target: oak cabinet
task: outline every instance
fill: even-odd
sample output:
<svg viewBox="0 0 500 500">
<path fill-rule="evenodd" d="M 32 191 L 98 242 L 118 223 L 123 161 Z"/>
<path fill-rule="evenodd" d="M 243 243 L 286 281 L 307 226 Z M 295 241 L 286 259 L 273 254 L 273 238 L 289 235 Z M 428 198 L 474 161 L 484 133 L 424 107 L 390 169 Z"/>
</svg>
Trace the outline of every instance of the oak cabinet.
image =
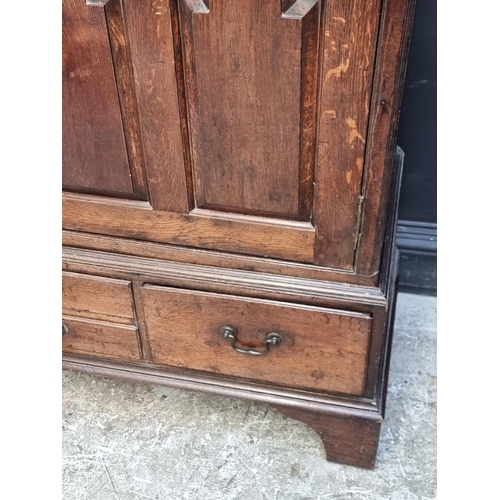
<svg viewBox="0 0 500 500">
<path fill-rule="evenodd" d="M 383 407 L 397 267 L 394 234 L 402 154 L 395 155 L 395 137 L 413 7 L 412 0 L 63 0 L 63 301 L 66 332 L 62 331 L 65 368 L 145 380 L 265 401 L 296 418 L 309 422 L 322 435 L 329 459 L 367 467 L 374 465 Z"/>
</svg>

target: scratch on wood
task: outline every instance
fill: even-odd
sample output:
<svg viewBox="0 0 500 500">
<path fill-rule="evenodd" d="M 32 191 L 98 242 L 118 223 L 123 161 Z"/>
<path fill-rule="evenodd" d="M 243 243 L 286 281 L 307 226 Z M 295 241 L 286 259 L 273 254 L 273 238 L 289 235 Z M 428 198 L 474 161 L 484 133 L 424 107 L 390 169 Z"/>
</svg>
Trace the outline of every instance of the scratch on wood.
<svg viewBox="0 0 500 500">
<path fill-rule="evenodd" d="M 342 74 L 347 72 L 348 69 L 350 64 L 350 60 L 348 56 L 346 59 L 342 61 L 340 65 L 336 67 L 331 69 L 326 73 L 325 82 L 332 76 L 337 77 L 341 76 Z"/>
<path fill-rule="evenodd" d="M 332 118 L 336 118 L 336 111 L 334 110 L 327 110 L 323 112 L 321 116 L 322 118 L 325 115 L 332 115 Z"/>
<path fill-rule="evenodd" d="M 355 120 L 351 118 L 347 118 L 345 121 L 349 128 L 350 128 L 349 137 L 348 139 L 349 145 L 352 145 L 355 139 L 359 139 L 364 145 L 365 141 L 365 140 L 362 135 L 358 132 L 356 122 Z"/>
<path fill-rule="evenodd" d="M 363 168 L 364 161 L 363 157 L 357 157 L 356 160 L 356 165 L 359 171 L 361 172 Z"/>
</svg>

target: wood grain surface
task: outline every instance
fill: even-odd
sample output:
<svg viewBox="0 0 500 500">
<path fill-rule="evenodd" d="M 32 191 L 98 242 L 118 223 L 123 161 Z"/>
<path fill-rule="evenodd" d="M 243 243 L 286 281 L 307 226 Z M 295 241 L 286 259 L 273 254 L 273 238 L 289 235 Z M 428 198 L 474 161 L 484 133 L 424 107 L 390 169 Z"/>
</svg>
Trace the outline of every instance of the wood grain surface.
<svg viewBox="0 0 500 500">
<path fill-rule="evenodd" d="M 257 0 L 251 3 L 232 0 L 225 2 L 213 1 L 207 13 L 194 13 L 188 2 L 180 0 L 181 24 L 185 52 L 188 105 L 191 133 L 195 181 L 196 205 L 244 213 L 298 216 L 301 61 L 301 21 L 281 19 L 281 6 L 279 1 Z"/>
<path fill-rule="evenodd" d="M 116 81 L 120 103 L 124 130 L 127 146 L 131 177 L 135 193 L 139 199 L 148 200 L 147 176 L 144 161 L 144 154 L 137 105 L 136 93 L 128 35 L 127 24 L 123 7 L 124 0 L 109 0 L 106 4 L 105 10 L 116 78 Z"/>
<path fill-rule="evenodd" d="M 379 267 L 388 212 L 393 160 L 395 155 L 397 134 L 408 52 L 416 0 L 386 0 L 383 5 L 377 55 L 377 65 L 374 77 L 370 114 L 369 132 L 366 153 L 366 174 L 363 180 L 363 196 L 365 201 L 362 220 L 360 222 L 359 247 L 357 254 L 356 269 L 361 274 L 368 274 L 378 271 Z"/>
<path fill-rule="evenodd" d="M 138 110 L 141 127 L 151 203 L 155 210 L 183 213 L 187 213 L 189 209 L 187 171 L 189 163 L 185 166 L 185 154 L 190 154 L 183 149 L 181 129 L 180 102 L 176 77 L 176 62 L 172 32 L 173 28 L 169 0 L 157 0 L 142 2 L 124 2 L 124 9 L 127 25 L 131 64 L 134 70 Z M 177 70 L 182 72 L 182 67 Z"/>
<path fill-rule="evenodd" d="M 348 269 L 353 267 L 360 210 L 361 183 L 365 165 L 365 147 L 367 139 L 369 110 L 378 27 L 380 0 L 341 0 L 327 2 L 325 16 L 325 36 L 323 50 L 323 63 L 318 155 L 316 179 L 315 222 L 318 234 L 315 251 L 315 260 L 318 264 Z"/>
<path fill-rule="evenodd" d="M 381 0 L 346 0 L 328 3 L 308 1 L 286 2 L 187 2 L 183 0 L 160 0 L 142 5 L 122 0 L 110 0 L 104 9 L 86 5 L 86 9 L 103 13 L 101 32 L 108 30 L 116 82 L 131 165 L 131 175 L 137 197 L 150 200 L 153 214 L 130 207 L 119 214 L 103 197 L 99 214 L 82 204 L 76 212 L 64 207 L 64 226 L 69 229 L 252 255 L 259 255 L 353 271 L 357 246 L 363 234 L 361 227 L 366 193 L 360 190 L 365 173 L 365 149 L 368 139 L 368 121 Z M 270 225 L 304 220 L 311 224 L 299 237 L 293 228 L 264 231 L 262 225 L 252 223 L 256 216 L 269 219 Z M 380 241 L 377 248 L 362 247 L 379 255 Z M 190 213 L 204 218 L 184 219 Z M 189 224 L 188 237 L 181 230 Z M 370 191 L 371 201 L 379 191 Z M 101 195 L 110 190 L 102 186 Z M 71 162 L 68 172 L 76 169 Z"/>
<path fill-rule="evenodd" d="M 101 357 L 117 359 L 128 361 L 140 361 L 140 353 L 137 338 L 137 329 L 133 326 L 117 324 L 95 320 L 63 316 L 62 322 L 67 328 L 67 332 L 62 338 L 62 343 L 63 351 L 78 354 L 84 354 Z"/>
<path fill-rule="evenodd" d="M 68 192 L 63 198 L 63 225 L 66 229 L 119 236 L 173 244 L 271 257 L 302 262 L 313 262 L 314 229 L 307 223 L 297 224 L 267 221 L 240 220 L 229 217 L 216 217 L 196 214 L 188 215 L 152 210 L 146 206 L 142 208 L 126 203 L 118 203 L 114 201 L 90 199 L 86 197 L 72 196 Z"/>
<path fill-rule="evenodd" d="M 62 18 L 63 34 L 63 70 L 62 77 L 63 99 L 62 132 L 63 151 L 62 158 L 63 162 L 62 177 L 64 186 L 107 193 L 133 193 L 127 150 L 115 78 L 105 13 L 103 7 L 87 6 L 83 0 L 63 0 Z"/>
<path fill-rule="evenodd" d="M 62 281 L 62 296 L 63 314 L 126 324 L 134 324 L 134 316 L 131 291 L 129 281 L 67 272 L 63 272 Z"/>
<path fill-rule="evenodd" d="M 188 368 L 264 381 L 280 385 L 305 388 L 326 392 L 339 392 L 351 394 L 361 394 L 364 387 L 367 354 L 371 321 L 368 315 L 238 297 L 146 285 L 140 290 L 153 359 L 155 363 Z M 251 356 L 235 352 L 227 339 L 222 338 L 218 330 L 224 326 L 230 326 L 237 331 L 237 343 L 240 347 L 261 350 L 267 334 L 275 331 L 283 336 L 282 344 L 271 347 L 269 354 L 262 356 Z"/>
<path fill-rule="evenodd" d="M 63 230 L 63 245 L 70 247 L 107 251 L 120 254 L 140 256 L 183 263 L 207 265 L 221 268 L 238 269 L 245 271 L 253 271 L 300 278 L 309 278 L 341 284 L 356 284 L 362 286 L 362 292 L 370 292 L 364 288 L 369 287 L 372 291 L 379 292 L 379 288 L 375 288 L 378 280 L 377 274 L 370 276 L 357 275 L 351 271 L 340 270 L 315 266 L 315 265 L 240 254 L 233 254 L 220 252 L 130 239 L 75 231 Z"/>
</svg>

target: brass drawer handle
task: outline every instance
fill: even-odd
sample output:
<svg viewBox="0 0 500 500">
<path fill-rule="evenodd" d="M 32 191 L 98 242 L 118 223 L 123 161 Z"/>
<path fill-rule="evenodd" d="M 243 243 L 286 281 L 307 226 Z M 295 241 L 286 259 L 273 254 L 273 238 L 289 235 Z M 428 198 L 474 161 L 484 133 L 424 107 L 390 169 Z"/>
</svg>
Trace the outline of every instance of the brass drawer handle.
<svg viewBox="0 0 500 500">
<path fill-rule="evenodd" d="M 62 336 L 63 336 L 68 333 L 69 330 L 67 326 L 63 323 L 62 326 Z"/>
<path fill-rule="evenodd" d="M 262 356 L 268 354 L 270 349 L 270 345 L 278 345 L 282 342 L 283 338 L 280 334 L 274 332 L 268 333 L 264 342 L 264 350 L 260 351 L 261 350 L 248 349 L 240 348 L 236 346 L 236 330 L 229 326 L 223 326 L 219 329 L 219 333 L 226 339 L 231 339 L 231 346 L 235 351 L 239 353 L 244 354 L 255 356 Z"/>
</svg>

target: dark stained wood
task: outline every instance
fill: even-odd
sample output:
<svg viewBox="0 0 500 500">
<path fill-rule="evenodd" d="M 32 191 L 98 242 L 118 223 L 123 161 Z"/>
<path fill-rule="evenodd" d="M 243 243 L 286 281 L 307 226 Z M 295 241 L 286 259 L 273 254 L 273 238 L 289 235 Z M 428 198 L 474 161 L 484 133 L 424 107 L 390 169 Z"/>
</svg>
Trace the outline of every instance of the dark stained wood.
<svg viewBox="0 0 500 500">
<path fill-rule="evenodd" d="M 315 251 L 315 262 L 322 265 L 346 269 L 353 268 L 363 171 L 371 89 L 375 58 L 380 0 L 342 0 L 327 2 L 325 16 L 325 36 L 323 52 L 323 62 L 318 161 L 316 176 L 316 197 L 314 218 L 318 236 Z"/>
<path fill-rule="evenodd" d="M 182 22 L 177 17 L 177 1 L 160 0 L 146 8 L 135 3 L 111 0 L 104 9 L 85 5 L 86 11 L 108 12 L 108 22 L 132 165 L 135 189 L 142 199 L 149 188 L 153 210 L 186 215 L 194 207 L 194 196 L 204 197 L 205 188 L 214 194 L 212 201 L 205 203 L 204 220 L 218 218 L 215 224 L 196 223 L 201 227 L 187 238 L 170 237 L 170 221 L 188 220 L 129 211 L 115 215 L 126 222 L 108 233 L 119 236 L 309 263 L 350 272 L 357 261 L 356 274 L 369 277 L 361 283 L 375 282 L 382 239 L 385 203 L 379 196 L 386 196 L 387 171 L 372 148 L 387 134 L 385 112 L 397 109 L 396 103 L 372 108 L 373 116 L 368 135 L 367 124 L 378 20 L 379 0 L 347 0 L 328 4 L 321 13 L 321 2 L 298 1 L 283 2 L 275 8 L 268 1 L 264 8 L 276 10 L 279 20 L 270 32 L 269 18 L 243 15 L 247 6 L 231 9 L 217 2 L 211 6 L 179 0 Z M 286 167 L 266 168 L 254 185 L 267 187 L 247 197 L 262 208 L 254 209 L 238 193 L 238 189 L 246 190 L 244 176 L 227 185 L 241 207 L 232 207 L 214 168 L 193 157 L 199 168 L 196 194 L 192 187 L 191 151 L 226 152 L 229 158 L 241 153 L 247 136 L 259 149 L 265 143 L 254 138 L 273 138 L 279 131 L 275 126 L 270 134 L 245 134 L 246 123 L 255 124 L 261 108 L 272 112 L 286 126 L 297 122 L 295 163 L 289 161 L 287 141 L 273 142 L 276 158 L 285 159 Z M 394 77 L 399 62 L 397 51 L 403 44 L 410 23 L 402 23 L 405 10 L 388 4 L 379 51 L 382 55 L 375 80 L 375 92 L 400 87 L 401 71 Z M 256 212 L 268 216 L 306 219 L 311 215 L 313 186 L 315 190 L 313 221 L 316 234 L 312 242 L 309 227 L 295 240 L 294 230 L 277 232 L 276 239 L 301 243 L 301 252 L 276 249 L 275 241 L 265 245 L 261 223 L 253 226 L 251 214 Z M 273 186 L 267 175 L 281 179 L 280 188 L 286 197 L 289 182 L 295 183 L 296 213 L 275 213 L 261 198 Z M 108 234 L 103 220 L 90 223 L 96 212 L 89 213 L 82 207 L 81 217 L 71 212 L 71 220 L 64 218 L 65 228 Z M 229 127 L 224 141 L 211 141 L 210 130 L 205 121 L 215 114 L 238 125 Z M 271 63 L 284 51 L 289 61 L 275 78 L 269 79 L 264 52 L 273 53 Z M 222 30 L 210 30 L 214 22 L 220 27 L 230 21 L 242 21 L 247 42 L 239 36 L 234 40 Z M 278 52 L 258 50 L 252 45 L 256 39 L 252 34 L 255 29 L 271 34 L 258 37 L 262 45 L 279 37 Z M 248 85 L 246 63 L 256 65 L 251 96 L 241 90 L 236 92 L 238 80 Z M 105 194 L 117 194 L 113 187 L 97 180 L 80 191 Z M 140 185 L 141 174 L 140 134 L 144 138 L 145 158 L 148 174 L 148 186 Z M 272 93 L 291 78 L 293 82 L 286 94 L 287 106 Z M 205 234 L 222 224 L 232 228 L 220 238 Z M 220 56 L 212 65 L 206 48 L 210 47 Z M 220 216 L 226 211 L 238 211 L 242 214 L 228 222 L 231 214 Z M 238 58 L 244 65 L 239 73 L 231 64 Z M 107 25 L 102 17 L 100 31 L 102 39 Z M 112 182 L 119 182 L 120 173 L 112 171 Z M 316 144 L 319 139 L 318 163 L 315 174 Z M 358 243 L 362 257 L 356 261 L 355 253 Z M 273 103 L 273 108 L 264 105 L 264 97 Z M 219 72 L 225 85 L 216 84 Z M 117 210 L 106 205 L 100 212 Z M 106 170 L 98 167 L 98 175 L 104 175 Z M 232 90 L 219 91 L 232 83 Z"/>
<path fill-rule="evenodd" d="M 62 322 L 67 328 L 67 333 L 62 336 L 62 345 L 63 351 L 74 353 L 85 354 L 101 357 L 112 358 L 129 361 L 136 361 L 140 360 L 140 355 L 135 326 L 113 324 L 108 322 L 63 316 Z"/>
<path fill-rule="evenodd" d="M 372 274 L 378 271 L 384 236 L 394 154 L 396 145 L 397 130 L 410 36 L 416 0 L 386 0 L 383 6 L 377 56 L 377 64 L 373 86 L 369 132 L 366 155 L 366 174 L 363 185 L 363 195 L 365 199 L 356 269 L 359 274 Z"/>
<path fill-rule="evenodd" d="M 63 162 L 62 177 L 64 185 L 84 191 L 87 189 L 110 193 L 133 194 L 125 138 L 122 125 L 119 103 L 109 42 L 105 13 L 102 7 L 85 5 L 84 0 L 63 0 L 62 18 L 63 24 L 63 65 L 62 82 L 63 94 L 62 137 L 63 147 L 62 158 Z"/>
<path fill-rule="evenodd" d="M 257 0 L 250 2 L 210 0 L 112 0 L 106 1 L 63 0 L 64 178 L 68 192 L 63 195 L 63 320 L 70 330 L 63 338 L 63 367 L 74 370 L 265 402 L 313 427 L 323 438 L 328 459 L 373 469 L 385 404 L 397 285 L 398 256 L 394 240 L 400 170 L 391 167 L 414 0 Z M 285 340 L 263 357 L 236 353 L 219 332 L 221 325 L 235 328 L 238 347 L 261 350 L 267 333 L 279 332 Z"/>
<path fill-rule="evenodd" d="M 327 460 L 369 469 L 374 469 L 375 465 L 381 426 L 383 419 L 378 415 L 367 415 L 365 418 L 351 415 L 330 415 L 299 408 L 294 408 L 271 404 L 276 409 L 288 417 L 304 422 L 318 432 L 324 443 Z"/>
<path fill-rule="evenodd" d="M 256 384 L 242 380 L 223 378 L 199 372 L 185 371 L 169 367 L 158 368 L 145 366 L 141 367 L 89 358 L 64 355 L 63 368 L 119 378 L 157 384 L 162 384 L 172 387 L 194 390 L 264 402 L 268 403 L 288 417 L 303 421 L 319 433 L 324 442 L 327 458 L 333 461 L 368 468 L 374 467 L 382 417 L 384 411 L 387 376 L 389 365 L 389 354 L 385 352 L 380 359 L 378 387 L 375 400 L 339 398 L 332 395 L 325 395 Z M 396 293 L 390 293 L 389 321 L 386 326 L 384 351 L 390 349 L 390 340 L 394 317 Z M 394 286 L 397 269 L 397 258 L 392 260 L 391 282 Z"/>
<path fill-rule="evenodd" d="M 364 388 L 366 361 L 370 332 L 370 316 L 362 314 L 252 299 L 147 285 L 142 288 L 141 293 L 153 361 L 159 364 L 189 368 L 263 381 L 285 386 L 306 388 L 324 392 L 336 392 L 360 395 Z M 261 350 L 267 334 L 273 331 L 283 336 L 283 343 L 272 347 L 266 356 L 251 356 L 236 352 L 232 349 L 229 341 L 220 335 L 219 329 L 224 326 L 232 327 L 237 333 L 237 346 Z"/>
<path fill-rule="evenodd" d="M 396 247 L 396 242 L 398 227 L 398 218 L 401 186 L 403 173 L 404 157 L 404 152 L 398 147 L 396 151 L 391 178 L 391 185 L 387 210 L 386 215 L 385 236 L 383 245 L 382 256 L 379 268 L 380 269 L 378 286 L 387 297 L 391 286 L 393 260 L 394 260 L 393 254 L 385 250 Z"/>
<path fill-rule="evenodd" d="M 146 207 L 142 209 L 137 206 L 115 200 L 96 201 L 66 193 L 63 199 L 63 227 L 73 230 L 127 237 L 174 244 L 267 256 L 311 263 L 313 255 L 314 230 L 306 223 L 287 223 L 277 220 L 275 225 L 271 221 L 261 222 L 245 221 L 237 219 L 188 215 L 152 210 Z"/>
<path fill-rule="evenodd" d="M 131 61 L 134 71 L 138 111 L 140 119 L 151 202 L 154 209 L 179 213 L 187 213 L 190 208 L 188 201 L 188 193 L 181 132 L 181 126 L 172 33 L 172 22 L 170 14 L 170 5 L 168 0 L 157 0 L 142 2 L 125 2 L 124 7 L 127 23 Z"/>
<path fill-rule="evenodd" d="M 121 107 L 123 124 L 127 145 L 131 176 L 135 192 L 140 199 L 147 200 L 148 196 L 146 175 L 143 156 L 139 117 L 137 112 L 133 73 L 127 38 L 127 28 L 122 4 L 124 0 L 108 0 L 105 9 L 110 43 L 112 51 L 118 91 Z"/>
<path fill-rule="evenodd" d="M 62 298 L 63 314 L 126 324 L 135 324 L 132 303 L 132 299 L 129 281 L 94 276 L 67 272 L 63 272 L 62 283 Z"/>
<path fill-rule="evenodd" d="M 373 314 L 373 334 L 371 342 L 367 380 L 364 396 L 368 398 L 376 398 L 382 400 L 383 377 L 387 377 L 388 362 L 385 358 L 390 347 L 392 336 L 397 290 L 397 281 L 399 273 L 399 253 L 396 246 L 397 218 L 404 156 L 399 149 L 394 162 L 389 204 L 387 215 L 386 233 L 380 269 L 380 283 L 381 291 L 387 299 L 387 307 L 374 309 Z M 378 391 L 377 396 L 374 391 Z"/>
<path fill-rule="evenodd" d="M 385 334 L 382 341 L 379 369 L 377 373 L 378 377 L 374 382 L 375 393 L 369 396 L 374 397 L 379 403 L 381 415 L 385 417 L 385 411 L 387 394 L 389 377 L 389 372 L 396 311 L 399 284 L 400 274 L 400 253 L 396 246 L 393 250 L 393 256 L 391 268 L 391 277 L 389 281 L 388 297 L 389 305 L 385 322 Z"/>
<path fill-rule="evenodd" d="M 320 84 L 320 76 L 322 57 L 320 51 L 323 34 L 321 15 L 321 4 L 316 0 L 296 0 L 283 14 L 283 18 L 302 18 L 302 34 L 301 89 L 301 111 L 299 183 L 299 213 L 304 219 L 311 220 L 313 215 L 314 173 L 316 163 L 318 122 L 317 121 L 318 95 Z"/>
<path fill-rule="evenodd" d="M 243 2 L 233 0 L 212 2 L 209 11 L 203 14 L 191 11 L 189 2 L 179 0 L 184 50 L 188 104 L 197 206 L 248 214 L 298 216 L 298 189 L 300 118 L 301 56 L 301 21 L 281 19 L 281 2 L 262 0 Z"/>
<path fill-rule="evenodd" d="M 169 0 L 170 3 L 175 63 L 175 72 L 179 101 L 179 107 L 183 146 L 185 171 L 185 179 L 187 191 L 187 200 L 190 210 L 195 209 L 195 201 L 192 159 L 189 126 L 188 120 L 186 74 L 184 69 L 186 65 L 193 64 L 188 60 L 184 61 L 183 54 L 183 44 L 181 34 L 179 3 L 177 0 Z M 196 0 L 191 6 L 191 11 L 204 12 L 209 9 L 203 0 Z M 190 41 L 188 37 L 187 41 L 188 45 Z"/>
</svg>

